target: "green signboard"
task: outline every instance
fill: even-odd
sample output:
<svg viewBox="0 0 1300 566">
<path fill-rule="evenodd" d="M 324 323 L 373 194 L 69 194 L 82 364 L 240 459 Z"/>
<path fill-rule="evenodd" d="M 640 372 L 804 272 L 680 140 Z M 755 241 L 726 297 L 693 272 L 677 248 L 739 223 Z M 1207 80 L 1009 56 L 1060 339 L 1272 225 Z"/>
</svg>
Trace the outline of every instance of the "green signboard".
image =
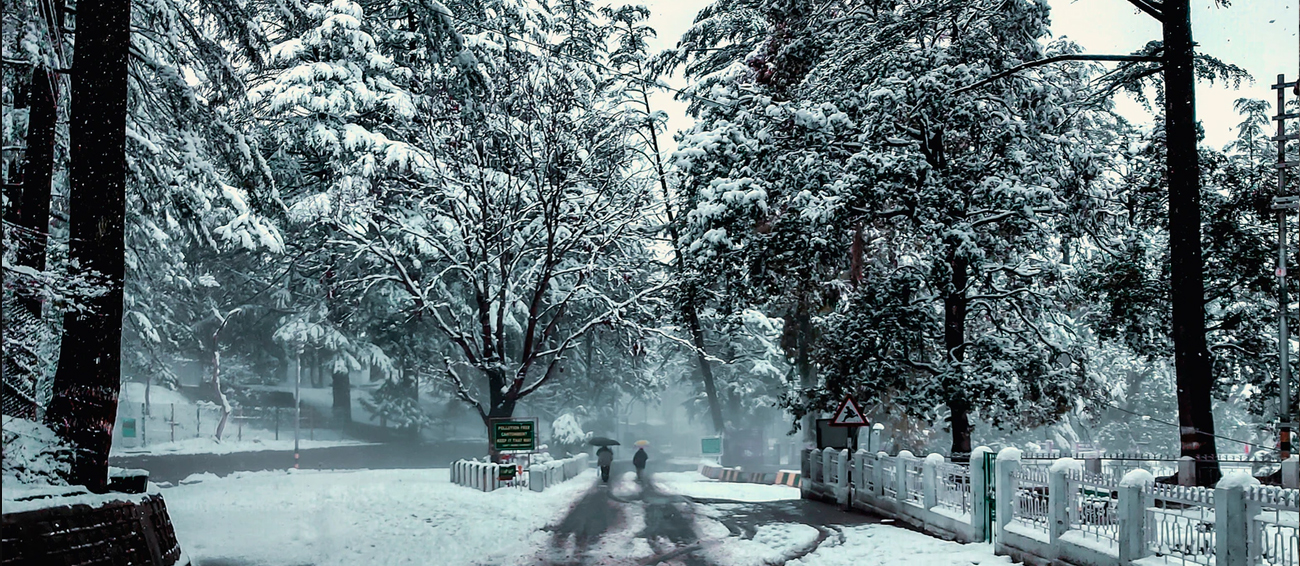
<svg viewBox="0 0 1300 566">
<path fill-rule="evenodd" d="M 722 453 L 722 439 L 719 437 L 713 437 L 711 438 L 702 438 L 701 441 L 702 454 L 707 455 L 718 455 Z"/>
<path fill-rule="evenodd" d="M 536 430 L 535 421 L 518 421 L 502 420 L 492 422 L 491 438 L 494 448 L 498 451 L 536 451 Z"/>
<path fill-rule="evenodd" d="M 499 467 L 499 472 L 498 481 L 510 481 L 515 479 L 517 471 L 517 467 L 514 465 L 503 465 Z"/>
<path fill-rule="evenodd" d="M 122 418 L 122 436 L 125 438 L 132 438 L 136 437 L 136 419 L 132 418 Z"/>
</svg>

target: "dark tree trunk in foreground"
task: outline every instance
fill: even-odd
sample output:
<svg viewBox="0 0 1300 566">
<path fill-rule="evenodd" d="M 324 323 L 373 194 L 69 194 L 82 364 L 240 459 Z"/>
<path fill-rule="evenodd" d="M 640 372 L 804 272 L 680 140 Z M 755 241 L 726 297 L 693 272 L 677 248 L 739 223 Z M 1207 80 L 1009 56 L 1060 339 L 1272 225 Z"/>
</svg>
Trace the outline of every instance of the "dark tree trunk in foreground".
<svg viewBox="0 0 1300 566">
<path fill-rule="evenodd" d="M 812 326 L 810 308 L 805 299 L 800 303 L 794 318 L 795 332 L 795 364 L 799 379 L 800 388 L 804 391 L 809 391 L 817 385 L 817 375 L 812 360 Z M 817 416 L 815 412 L 809 411 L 802 417 L 800 425 L 802 433 L 802 441 L 806 447 L 817 447 L 817 428 L 816 424 Z"/>
<path fill-rule="evenodd" d="M 951 281 L 952 288 L 944 298 L 944 345 L 947 365 L 951 368 L 964 360 L 965 325 L 967 316 L 968 302 L 965 289 L 968 283 L 968 260 L 956 253 L 957 244 L 953 243 L 951 247 L 949 262 L 952 270 Z M 969 420 L 969 403 L 960 392 L 960 383 L 953 390 L 948 392 L 949 398 L 947 404 L 950 411 L 950 424 L 952 436 L 951 456 L 958 459 L 962 456 L 968 456 L 971 451 L 971 426 Z"/>
<path fill-rule="evenodd" d="M 50 68 L 38 67 L 33 72 L 29 88 L 29 116 L 23 172 L 22 193 L 18 214 L 18 224 L 27 232 L 21 242 L 17 259 L 19 264 L 40 271 L 45 270 L 47 234 L 49 225 L 57 116 L 57 80 Z M 21 304 L 35 317 L 41 317 L 41 300 L 36 297 L 21 297 Z"/>
<path fill-rule="evenodd" d="M 350 381 L 349 372 L 345 370 L 341 372 L 335 370 L 332 375 L 333 409 L 332 413 L 335 420 L 339 425 L 345 425 L 352 422 L 352 417 L 350 389 Z"/>
<path fill-rule="evenodd" d="M 1214 381 L 1206 342 L 1203 270 L 1200 227 L 1201 212 L 1195 112 L 1195 78 L 1193 72 L 1193 44 L 1188 0 L 1169 0 L 1163 3 L 1165 60 L 1167 176 L 1169 187 L 1169 229 L 1171 268 L 1171 296 L 1174 351 L 1181 447 L 1181 455 L 1202 458 L 1214 458 L 1216 454 L 1211 397 Z M 1203 462 L 1198 468 L 1198 484 L 1207 486 L 1217 481 L 1220 473 L 1216 462 Z"/>
<path fill-rule="evenodd" d="M 107 293 L 88 301 L 94 312 L 66 312 L 59 360 L 54 382 L 54 396 L 45 416 L 48 424 L 75 449 L 67 481 L 101 492 L 107 489 L 108 460 L 120 386 L 121 333 L 123 308 L 125 190 L 125 143 L 128 53 L 130 38 L 130 0 L 83 0 L 78 3 L 75 61 L 73 66 L 70 133 L 70 259 L 78 262 L 81 270 L 94 270 L 104 277 Z"/>
</svg>

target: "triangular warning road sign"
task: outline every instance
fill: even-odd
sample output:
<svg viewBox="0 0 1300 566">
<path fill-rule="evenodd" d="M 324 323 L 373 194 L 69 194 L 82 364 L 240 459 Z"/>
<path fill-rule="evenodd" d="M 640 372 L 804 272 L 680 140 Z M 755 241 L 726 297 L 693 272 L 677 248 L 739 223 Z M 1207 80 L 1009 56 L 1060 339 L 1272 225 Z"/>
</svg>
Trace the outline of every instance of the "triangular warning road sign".
<svg viewBox="0 0 1300 566">
<path fill-rule="evenodd" d="M 864 426 L 870 424 L 861 410 L 854 401 L 851 396 L 846 396 L 844 400 L 836 411 L 830 423 L 831 426 L 845 426 L 849 427 Z"/>
</svg>

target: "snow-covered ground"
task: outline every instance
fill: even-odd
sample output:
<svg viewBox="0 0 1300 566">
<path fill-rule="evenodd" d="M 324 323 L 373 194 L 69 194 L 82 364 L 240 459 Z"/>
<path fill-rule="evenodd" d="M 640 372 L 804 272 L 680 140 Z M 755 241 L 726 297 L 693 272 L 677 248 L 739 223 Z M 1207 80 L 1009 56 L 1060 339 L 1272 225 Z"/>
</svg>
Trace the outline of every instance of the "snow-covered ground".
<svg viewBox="0 0 1300 566">
<path fill-rule="evenodd" d="M 557 525 L 596 481 L 594 469 L 543 493 L 512 489 L 486 493 L 450 484 L 447 469 L 420 470 L 245 472 L 221 478 L 208 474 L 192 476 L 179 486 L 162 489 L 180 542 L 196 565 L 350 565 L 354 564 L 470 566 L 481 565 L 533 566 L 545 554 L 552 535 L 544 527 Z M 882 524 L 845 526 L 800 524 L 781 519 L 758 525 L 750 539 L 734 535 L 722 522 L 729 510 L 748 504 L 738 501 L 769 501 L 799 497 L 793 488 L 719 482 L 691 473 L 655 474 L 664 489 L 699 497 L 736 499 L 738 503 L 700 504 L 695 515 L 699 554 L 714 566 L 758 566 L 778 563 L 801 552 L 807 554 L 786 564 L 790 566 L 831 566 L 867 564 L 893 566 L 1010 565 L 1008 558 L 994 556 L 988 544 L 962 545 Z M 630 474 L 621 474 L 610 487 L 610 494 L 624 500 L 625 517 L 583 553 L 586 564 L 632 564 L 658 553 L 641 534 L 646 527 L 646 510 L 636 501 L 640 491 Z"/>
<path fill-rule="evenodd" d="M 151 444 L 142 448 L 122 448 L 114 451 L 113 455 L 203 454 L 223 454 L 269 450 L 293 450 L 294 442 L 292 438 L 286 438 L 282 435 L 280 440 L 245 437 L 242 441 L 233 438 L 217 442 L 213 437 L 192 438 L 157 444 Z M 363 442 L 352 440 L 312 440 L 302 439 L 299 444 L 300 449 L 322 448 L 338 446 L 354 446 L 368 444 Z"/>
<path fill-rule="evenodd" d="M 500 564 L 546 544 L 546 534 L 541 528 L 567 511 L 569 504 L 596 479 L 592 470 L 543 493 L 511 489 L 484 493 L 450 483 L 447 469 L 418 470 L 258 472 L 191 478 L 186 484 L 162 490 L 180 542 L 197 566 L 207 563 L 298 565 L 459 565 Z"/>
<path fill-rule="evenodd" d="M 803 558 L 787 562 L 785 566 L 858 566 L 866 563 L 875 566 L 986 566 L 1009 565 L 1013 563 L 1009 557 L 993 555 L 991 543 L 963 544 L 942 540 L 912 531 L 886 525 L 871 524 L 843 527 L 842 532 L 844 539 L 841 544 L 824 544 L 815 551 Z"/>
<path fill-rule="evenodd" d="M 747 502 L 758 502 L 800 499 L 800 490 L 793 487 L 774 485 L 713 481 L 697 472 L 665 472 L 655 474 L 654 479 L 661 484 L 666 492 L 694 498 L 711 499 L 726 499 Z"/>
</svg>

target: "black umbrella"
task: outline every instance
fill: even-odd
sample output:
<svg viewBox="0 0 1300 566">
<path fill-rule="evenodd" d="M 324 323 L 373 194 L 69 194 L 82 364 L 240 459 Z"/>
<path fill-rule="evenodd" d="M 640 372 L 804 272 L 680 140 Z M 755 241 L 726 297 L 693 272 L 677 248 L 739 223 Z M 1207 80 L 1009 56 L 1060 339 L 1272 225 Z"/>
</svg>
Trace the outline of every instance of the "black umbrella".
<svg viewBox="0 0 1300 566">
<path fill-rule="evenodd" d="M 620 443 L 613 439 L 605 437 L 593 437 L 587 442 L 590 444 L 596 446 L 603 446 L 620 445 Z"/>
</svg>

